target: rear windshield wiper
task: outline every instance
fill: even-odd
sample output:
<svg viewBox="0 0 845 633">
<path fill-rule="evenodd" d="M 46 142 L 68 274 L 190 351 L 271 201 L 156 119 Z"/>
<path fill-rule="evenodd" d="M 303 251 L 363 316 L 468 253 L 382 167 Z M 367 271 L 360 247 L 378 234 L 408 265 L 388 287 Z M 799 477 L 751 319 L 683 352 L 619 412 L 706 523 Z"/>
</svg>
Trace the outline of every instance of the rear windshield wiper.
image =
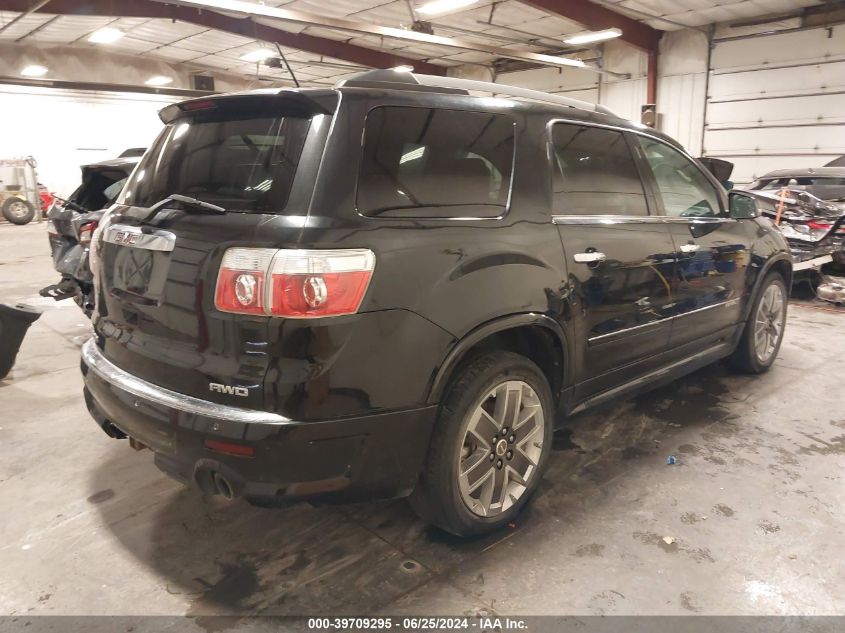
<svg viewBox="0 0 845 633">
<path fill-rule="evenodd" d="M 225 208 L 194 198 L 175 193 L 169 195 L 154 205 L 150 207 L 150 212 L 144 220 L 148 220 L 154 216 L 160 210 L 168 204 L 172 202 L 177 202 L 181 203 L 188 209 L 201 210 L 217 214 L 226 214 L 227 210 Z"/>
</svg>

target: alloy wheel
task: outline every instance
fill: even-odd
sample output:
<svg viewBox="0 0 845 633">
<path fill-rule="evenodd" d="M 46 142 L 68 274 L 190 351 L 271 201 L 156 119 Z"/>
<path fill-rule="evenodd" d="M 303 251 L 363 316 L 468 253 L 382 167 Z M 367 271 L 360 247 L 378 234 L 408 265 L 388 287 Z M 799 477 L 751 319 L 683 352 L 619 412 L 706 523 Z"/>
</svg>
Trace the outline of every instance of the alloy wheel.
<svg viewBox="0 0 845 633">
<path fill-rule="evenodd" d="M 754 340 L 754 347 L 758 360 L 764 364 L 769 362 L 776 350 L 783 332 L 785 319 L 785 297 L 784 292 L 780 285 L 772 283 L 765 291 L 758 306 L 755 317 Z"/>
<path fill-rule="evenodd" d="M 544 413 L 541 401 L 534 389 L 526 382 L 519 380 L 509 380 L 499 384 L 489 391 L 469 414 L 458 460 L 459 487 L 462 499 L 469 510 L 477 515 L 487 517 L 502 513 L 515 504 L 525 492 L 536 473 L 542 452 L 544 431 Z"/>
</svg>

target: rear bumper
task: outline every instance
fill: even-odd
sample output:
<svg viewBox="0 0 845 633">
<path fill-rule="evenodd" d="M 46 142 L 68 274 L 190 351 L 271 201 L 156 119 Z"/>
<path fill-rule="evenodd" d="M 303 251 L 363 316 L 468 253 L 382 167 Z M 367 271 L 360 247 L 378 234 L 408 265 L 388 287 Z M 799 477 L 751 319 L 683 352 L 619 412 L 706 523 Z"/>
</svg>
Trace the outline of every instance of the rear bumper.
<svg viewBox="0 0 845 633">
<path fill-rule="evenodd" d="M 235 493 L 253 501 L 266 502 L 272 498 L 311 498 L 329 501 L 346 501 L 405 496 L 413 490 L 426 453 L 436 411 L 433 407 L 316 422 L 298 422 L 276 414 L 222 405 L 177 393 L 140 379 L 106 360 L 92 338 L 82 348 L 82 361 L 86 404 L 97 423 L 112 437 L 126 435 L 154 450 L 156 464 L 168 474 L 187 483 L 192 482 L 209 492 L 209 473 L 221 473 L 230 482 Z M 215 440 L 252 448 L 253 456 L 237 456 L 209 450 L 205 440 Z"/>
</svg>

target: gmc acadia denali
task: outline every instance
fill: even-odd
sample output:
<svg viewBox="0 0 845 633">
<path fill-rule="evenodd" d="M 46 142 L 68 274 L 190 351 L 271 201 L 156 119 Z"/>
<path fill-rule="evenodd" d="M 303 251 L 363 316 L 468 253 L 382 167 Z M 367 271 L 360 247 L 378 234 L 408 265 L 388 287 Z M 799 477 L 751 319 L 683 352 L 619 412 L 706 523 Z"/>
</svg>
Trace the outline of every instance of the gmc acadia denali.
<svg viewBox="0 0 845 633">
<path fill-rule="evenodd" d="M 490 531 L 512 520 L 539 484 L 550 452 L 553 429 L 571 413 L 686 373 L 725 357 L 745 372 L 762 373 L 774 363 L 783 335 L 792 265 L 786 242 L 745 193 L 726 193 L 706 170 L 665 134 L 619 118 L 600 106 L 505 86 L 394 71 L 372 71 L 328 89 L 259 91 L 189 100 L 161 110 L 164 127 L 98 229 L 92 256 L 95 273 L 95 335 L 82 349 L 85 400 L 92 415 L 107 434 L 152 449 L 160 469 L 205 491 L 268 506 L 284 499 L 355 500 L 408 496 L 422 518 L 460 536 Z M 471 96 L 470 91 L 497 92 L 499 97 Z"/>
</svg>

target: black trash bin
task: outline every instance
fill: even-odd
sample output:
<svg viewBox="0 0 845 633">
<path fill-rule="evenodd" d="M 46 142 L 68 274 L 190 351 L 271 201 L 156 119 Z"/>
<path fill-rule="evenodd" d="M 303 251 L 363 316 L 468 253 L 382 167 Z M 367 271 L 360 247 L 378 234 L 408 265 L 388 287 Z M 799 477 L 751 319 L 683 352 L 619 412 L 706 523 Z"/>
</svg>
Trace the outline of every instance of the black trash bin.
<svg viewBox="0 0 845 633">
<path fill-rule="evenodd" d="M 41 316 L 41 311 L 31 307 L 20 304 L 13 306 L 0 304 L 0 379 L 5 378 L 13 367 L 17 353 L 29 326 Z"/>
</svg>

